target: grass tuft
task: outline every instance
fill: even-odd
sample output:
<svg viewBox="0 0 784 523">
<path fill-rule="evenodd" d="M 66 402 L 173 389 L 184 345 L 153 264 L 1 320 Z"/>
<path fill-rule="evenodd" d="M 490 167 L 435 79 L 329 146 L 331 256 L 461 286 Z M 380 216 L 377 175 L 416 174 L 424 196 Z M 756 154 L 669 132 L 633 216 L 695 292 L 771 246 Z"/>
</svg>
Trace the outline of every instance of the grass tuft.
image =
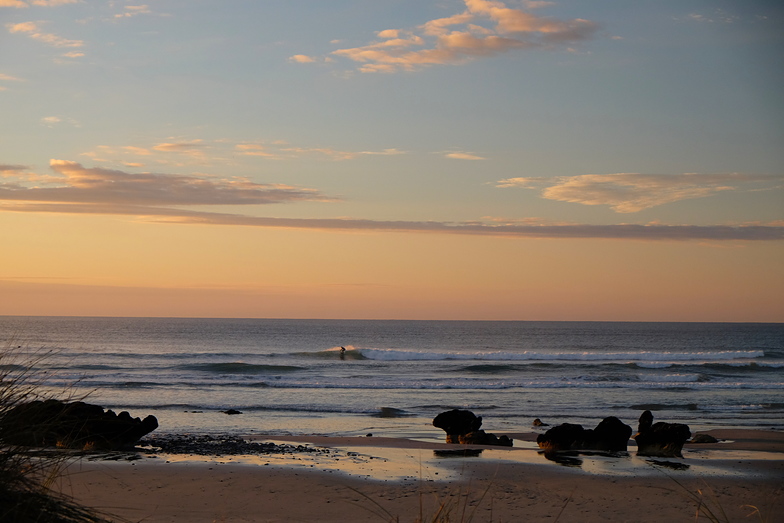
<svg viewBox="0 0 784 523">
<path fill-rule="evenodd" d="M 8 444 L 0 439 L 0 521 L 19 523 L 103 523 L 109 521 L 90 509 L 83 507 L 51 488 L 69 462 L 69 455 L 59 452 L 34 452 L 28 448 Z M 50 354 L 43 352 L 30 356 L 22 356 L 10 345 L 0 349 L 0 426 L 7 413 L 17 406 L 38 399 L 49 399 L 44 392 L 44 374 L 36 372 L 36 366 Z"/>
</svg>

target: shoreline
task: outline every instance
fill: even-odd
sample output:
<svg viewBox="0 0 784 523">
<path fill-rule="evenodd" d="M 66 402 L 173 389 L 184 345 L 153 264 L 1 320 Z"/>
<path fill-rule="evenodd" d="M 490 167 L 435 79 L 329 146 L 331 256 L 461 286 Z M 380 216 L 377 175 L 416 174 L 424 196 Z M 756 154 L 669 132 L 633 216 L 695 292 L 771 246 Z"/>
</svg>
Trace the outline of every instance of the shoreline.
<svg viewBox="0 0 784 523">
<path fill-rule="evenodd" d="M 757 505 L 763 514 L 784 513 L 784 432 L 741 429 L 708 431 L 723 442 L 711 444 L 688 444 L 682 460 L 669 460 L 690 466 L 683 471 L 650 464 L 637 456 L 632 444 L 626 457 L 580 455 L 581 466 L 564 466 L 546 460 L 530 444 L 536 433 L 517 433 L 521 446 L 510 448 L 469 446 L 382 437 L 253 436 L 250 440 L 324 448 L 330 451 L 250 456 L 225 456 L 163 455 L 132 461 L 75 461 L 60 480 L 59 490 L 84 504 L 132 521 L 158 522 L 269 521 L 391 521 L 393 515 L 404 522 L 434 515 L 440 507 L 452 510 L 452 521 L 473 512 L 475 521 L 553 520 L 561 513 L 560 521 L 684 521 L 693 519 L 698 502 L 690 496 L 701 496 L 704 507 L 725 511 L 730 521 L 746 517 L 752 510 L 743 505 Z M 437 455 L 444 450 L 461 451 L 469 448 L 482 451 L 478 456 Z"/>
</svg>

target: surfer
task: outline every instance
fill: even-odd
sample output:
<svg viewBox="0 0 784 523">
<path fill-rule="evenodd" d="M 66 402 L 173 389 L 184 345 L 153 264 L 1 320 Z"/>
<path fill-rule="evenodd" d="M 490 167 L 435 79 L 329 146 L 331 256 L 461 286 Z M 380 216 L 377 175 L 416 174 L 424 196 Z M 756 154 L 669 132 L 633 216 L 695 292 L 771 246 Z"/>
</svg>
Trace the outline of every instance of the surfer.
<svg viewBox="0 0 784 523">
<path fill-rule="evenodd" d="M 345 355 L 346 351 L 345 347 L 342 347 L 341 345 L 340 352 L 340 358 L 341 360 L 345 360 Z"/>
</svg>

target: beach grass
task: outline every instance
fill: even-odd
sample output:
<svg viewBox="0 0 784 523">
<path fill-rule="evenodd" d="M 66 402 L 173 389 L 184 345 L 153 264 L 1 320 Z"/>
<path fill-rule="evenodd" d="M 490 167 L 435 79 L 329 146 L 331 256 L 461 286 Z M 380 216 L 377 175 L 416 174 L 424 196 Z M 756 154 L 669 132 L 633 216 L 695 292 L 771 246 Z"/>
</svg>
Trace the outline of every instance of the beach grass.
<svg viewBox="0 0 784 523">
<path fill-rule="evenodd" d="M 702 518 L 713 523 L 732 523 L 736 520 L 728 515 L 720 496 L 704 479 L 698 488 L 690 487 L 670 474 L 664 473 L 677 487 L 669 490 L 680 494 L 694 504 L 694 520 L 698 521 Z M 780 489 L 768 498 L 769 506 L 761 508 L 755 505 L 745 504 L 741 508 L 747 509 L 746 520 L 751 521 L 757 520 L 761 523 L 774 523 L 774 507 L 783 490 Z"/>
<path fill-rule="evenodd" d="M 71 459 L 68 454 L 61 452 L 36 452 L 31 449 L 6 443 L 0 435 L 0 521 L 21 523 L 100 523 L 109 520 L 94 511 L 84 507 L 54 490 L 54 485 Z M 45 376 L 35 368 L 49 353 L 43 352 L 30 356 L 23 356 L 9 343 L 5 348 L 0 349 L 0 426 L 5 415 L 18 405 L 37 399 L 49 399 L 45 389 Z"/>
</svg>

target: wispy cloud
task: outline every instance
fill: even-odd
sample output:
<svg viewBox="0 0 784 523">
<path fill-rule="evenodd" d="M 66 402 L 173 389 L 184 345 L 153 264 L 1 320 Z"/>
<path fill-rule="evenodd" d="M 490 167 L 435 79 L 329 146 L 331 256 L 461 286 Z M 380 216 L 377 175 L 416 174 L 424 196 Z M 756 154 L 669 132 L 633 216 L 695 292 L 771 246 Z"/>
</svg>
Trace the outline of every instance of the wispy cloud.
<svg viewBox="0 0 784 523">
<path fill-rule="evenodd" d="M 27 166 L 22 165 L 0 164 L 0 176 L 17 176 L 21 173 L 28 170 Z"/>
<path fill-rule="evenodd" d="M 19 82 L 23 81 L 22 79 L 9 75 L 1 73 L 0 74 L 0 82 Z M 0 85 L 0 91 L 3 91 L 8 89 L 7 87 L 1 84 Z"/>
<path fill-rule="evenodd" d="M 152 12 L 148 5 L 129 5 L 124 7 L 124 11 L 120 13 L 115 14 L 114 18 L 118 19 L 125 18 L 129 18 L 145 14 L 151 14 Z"/>
<path fill-rule="evenodd" d="M 161 206 L 217 205 L 252 205 L 307 201 L 331 201 L 328 197 L 313 189 L 299 188 L 281 184 L 259 184 L 243 178 L 210 178 L 206 177 L 149 173 L 134 174 L 122 171 L 97 168 L 87 168 L 76 162 L 61 160 L 51 160 L 50 166 L 57 176 L 49 178 L 46 183 L 30 186 L 26 182 L 39 176 L 33 173 L 20 175 L 18 166 L 6 166 L 8 171 L 16 174 L 17 182 L 0 184 L 0 200 L 25 203 L 38 202 L 42 205 L 82 205 L 83 212 L 89 212 L 90 207 L 101 209 L 117 206 L 139 206 L 152 209 Z"/>
<path fill-rule="evenodd" d="M 122 146 L 108 146 L 102 145 L 82 154 L 97 162 L 112 162 L 120 164 L 151 162 L 161 165 L 176 165 L 181 166 L 191 164 L 206 165 L 224 163 L 233 156 L 264 159 L 287 160 L 302 158 L 311 158 L 331 161 L 352 160 L 365 156 L 393 156 L 406 154 L 406 152 L 395 148 L 389 148 L 378 150 L 351 151 L 326 147 L 314 147 L 291 144 L 283 140 L 251 141 L 238 143 L 227 140 L 208 141 L 200 139 L 192 139 L 170 138 L 168 141 L 141 146 L 136 145 Z"/>
<path fill-rule="evenodd" d="M 733 173 L 727 174 L 698 174 L 658 175 L 631 173 L 618 173 L 601 175 L 590 174 L 571 177 L 545 178 L 533 178 L 529 177 L 511 178 L 499 181 L 496 186 L 500 188 L 510 188 L 541 189 L 541 196 L 546 199 L 590 205 L 605 205 L 620 213 L 631 213 L 654 207 L 687 199 L 707 197 L 721 192 L 745 189 L 774 188 L 781 189 L 784 184 L 784 175 L 753 175 Z"/>
<path fill-rule="evenodd" d="M 61 124 L 67 124 L 74 127 L 80 127 L 81 125 L 78 121 L 72 118 L 56 116 L 49 116 L 41 118 L 41 124 L 47 127 L 53 128 Z"/>
<path fill-rule="evenodd" d="M 332 160 L 351 160 L 361 156 L 392 156 L 404 154 L 404 152 L 396 149 L 387 149 L 380 151 L 349 151 L 337 150 L 330 148 L 285 147 L 281 147 L 279 152 L 294 156 L 313 155 L 322 156 Z"/>
<path fill-rule="evenodd" d="M 23 8 L 30 7 L 27 3 L 21 0 L 0 0 L 0 7 L 4 7 Z"/>
<path fill-rule="evenodd" d="M 563 46 L 591 38 L 598 31 L 598 25 L 591 21 L 582 19 L 562 20 L 534 15 L 521 9 L 510 8 L 503 2 L 495 0 L 464 0 L 465 10 L 448 17 L 431 20 L 413 29 L 390 29 L 378 31 L 376 41 L 357 47 L 343 48 L 332 52 L 333 56 L 346 58 L 360 64 L 360 72 L 380 72 L 413 71 L 429 66 L 443 64 L 459 64 L 476 58 L 496 55 L 517 49 L 545 48 Z M 527 2 L 527 9 L 546 7 L 550 2 Z M 304 55 L 294 55 L 302 58 L 291 60 L 303 63 L 314 62 L 315 58 Z"/>
<path fill-rule="evenodd" d="M 54 7 L 62 5 L 80 3 L 84 0 L 7 0 L 0 0 L 0 7 L 26 8 L 32 6 Z"/>
<path fill-rule="evenodd" d="M 176 142 L 166 142 L 157 144 L 152 147 L 152 150 L 169 153 L 177 153 L 202 156 L 203 149 L 205 146 L 203 140 L 199 139 Z"/>
<path fill-rule="evenodd" d="M 546 222 L 532 217 L 515 219 L 486 217 L 480 220 L 465 222 L 413 221 L 385 221 L 350 218 L 288 218 L 264 217 L 193 210 L 189 206 L 246 206 L 303 201 L 335 201 L 318 191 L 279 184 L 259 184 L 243 178 L 216 178 L 148 173 L 133 174 L 124 171 L 85 167 L 73 161 L 51 160 L 50 165 L 55 175 L 42 175 L 31 172 L 23 165 L 0 165 L 0 176 L 7 180 L 0 183 L 0 211 L 12 212 L 123 215 L 155 222 L 322 230 L 329 231 L 363 231 L 453 234 L 552 239 L 585 238 L 659 240 L 784 240 L 784 223 L 700 226 L 686 225 L 638 224 L 597 225 Z"/>
<path fill-rule="evenodd" d="M 721 9 L 717 9 L 708 14 L 698 13 L 690 13 L 686 18 L 687 21 L 706 23 L 712 23 L 731 24 L 740 20 L 740 17 L 734 14 L 729 13 L 726 11 Z"/>
<path fill-rule="evenodd" d="M 293 62 L 300 63 L 312 63 L 317 61 L 317 59 L 313 57 L 301 54 L 297 54 L 290 57 L 289 60 Z"/>
<path fill-rule="evenodd" d="M 484 160 L 487 158 L 469 152 L 455 151 L 444 153 L 445 158 L 461 160 Z"/>
<path fill-rule="evenodd" d="M 69 4 L 81 3 L 83 0 L 31 0 L 31 4 L 38 6 L 57 6 Z"/>
<path fill-rule="evenodd" d="M 573 224 L 546 224 L 526 223 L 532 220 L 519 220 L 515 223 L 478 222 L 452 223 L 432 221 L 385 221 L 343 218 L 309 219 L 264 217 L 195 211 L 154 206 L 123 204 L 100 204 L 35 202 L 10 203 L 2 201 L 2 190 L 0 190 L 0 210 L 14 212 L 92 214 L 133 216 L 155 222 L 200 225 L 213 225 L 353 232 L 389 232 L 455 234 L 534 239 L 606 239 L 629 240 L 690 241 L 784 241 L 784 225 L 779 224 L 730 226 L 726 225 L 698 226 L 691 225 L 633 224 L 603 225 Z"/>
<path fill-rule="evenodd" d="M 37 23 L 33 22 L 24 22 L 15 24 L 7 24 L 6 26 L 10 33 L 20 33 L 28 35 L 31 38 L 49 45 L 60 48 L 65 47 L 82 47 L 85 43 L 80 40 L 72 40 L 61 37 L 51 33 L 45 33 L 40 30 Z"/>
</svg>

